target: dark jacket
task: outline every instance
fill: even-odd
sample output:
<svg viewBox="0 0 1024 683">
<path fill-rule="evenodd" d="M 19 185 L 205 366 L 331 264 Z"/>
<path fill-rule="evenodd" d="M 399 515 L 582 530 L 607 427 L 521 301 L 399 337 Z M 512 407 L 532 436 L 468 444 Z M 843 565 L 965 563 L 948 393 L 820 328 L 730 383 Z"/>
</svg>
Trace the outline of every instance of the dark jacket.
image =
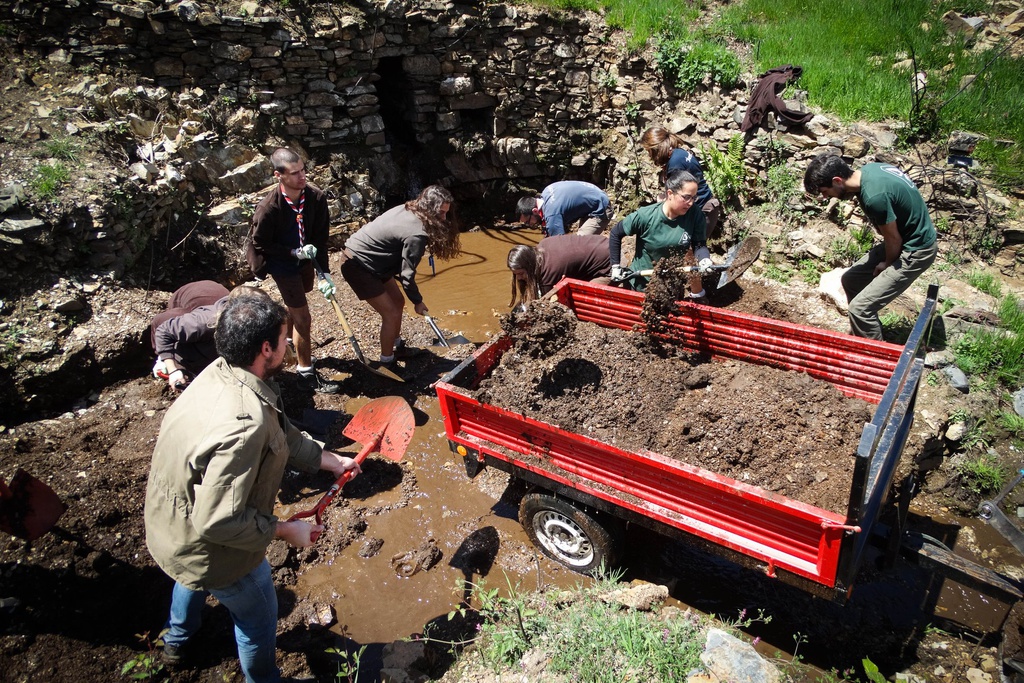
<svg viewBox="0 0 1024 683">
<path fill-rule="evenodd" d="M 295 213 L 286 201 L 279 184 L 259 203 L 253 216 L 253 244 L 257 253 L 266 260 L 268 272 L 272 274 L 288 275 L 300 273 L 300 261 L 291 255 L 291 251 L 300 246 Z M 329 232 L 329 211 L 325 193 L 308 183 L 304 189 L 305 195 L 303 210 L 306 244 L 311 244 L 317 248 L 317 262 L 326 273 L 329 269 L 327 243 Z"/>
</svg>

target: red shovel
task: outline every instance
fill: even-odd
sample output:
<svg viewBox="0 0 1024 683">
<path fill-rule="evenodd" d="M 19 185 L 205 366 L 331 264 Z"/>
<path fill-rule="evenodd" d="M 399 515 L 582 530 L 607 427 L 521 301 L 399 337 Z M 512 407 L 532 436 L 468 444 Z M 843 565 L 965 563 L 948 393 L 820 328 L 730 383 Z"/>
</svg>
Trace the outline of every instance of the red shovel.
<svg viewBox="0 0 1024 683">
<path fill-rule="evenodd" d="M 0 530 L 17 537 L 32 541 L 40 537 L 52 528 L 67 508 L 51 488 L 22 469 L 18 469 L 8 485 L 0 477 Z"/>
<path fill-rule="evenodd" d="M 411 408 L 405 400 L 396 396 L 387 396 L 370 401 L 357 412 L 343 431 L 344 435 L 356 442 L 362 442 L 364 446 L 355 458 L 356 462 L 361 464 L 370 453 L 376 451 L 387 458 L 397 462 L 401 460 L 412 437 L 415 425 L 414 416 Z M 291 521 L 315 516 L 317 525 L 322 524 L 322 515 L 344 485 L 354 476 L 350 470 L 340 476 L 312 509 L 292 515 L 287 521 Z M 315 532 L 311 537 L 313 541 L 317 540 L 319 533 Z"/>
</svg>

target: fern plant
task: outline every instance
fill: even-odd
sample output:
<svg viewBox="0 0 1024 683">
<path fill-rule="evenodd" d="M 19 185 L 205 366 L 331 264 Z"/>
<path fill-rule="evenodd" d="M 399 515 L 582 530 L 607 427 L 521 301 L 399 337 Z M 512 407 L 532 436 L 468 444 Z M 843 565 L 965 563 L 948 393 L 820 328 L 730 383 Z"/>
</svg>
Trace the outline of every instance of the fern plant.
<svg viewBox="0 0 1024 683">
<path fill-rule="evenodd" d="M 722 202 L 726 202 L 737 197 L 744 186 L 746 171 L 744 160 L 744 150 L 745 142 L 741 135 L 737 134 L 732 136 L 725 151 L 720 150 L 716 145 L 705 146 L 701 144 L 701 158 L 703 163 L 705 178 L 710 186 L 714 195 Z"/>
</svg>

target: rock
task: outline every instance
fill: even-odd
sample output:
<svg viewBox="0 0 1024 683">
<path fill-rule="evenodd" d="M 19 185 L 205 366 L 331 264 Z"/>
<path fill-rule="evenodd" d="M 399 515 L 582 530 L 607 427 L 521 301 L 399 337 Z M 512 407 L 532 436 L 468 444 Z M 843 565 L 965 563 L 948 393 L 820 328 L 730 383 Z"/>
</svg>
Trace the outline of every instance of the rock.
<svg viewBox="0 0 1024 683">
<path fill-rule="evenodd" d="M 1016 391 L 1013 395 L 1013 403 L 1014 409 L 1017 415 L 1024 417 L 1024 387 Z"/>
<path fill-rule="evenodd" d="M 841 284 L 840 278 L 847 269 L 843 268 L 838 268 L 821 275 L 818 287 L 818 291 L 822 298 L 831 303 L 841 312 L 846 314 L 848 310 L 848 303 L 845 292 Z"/>
<path fill-rule="evenodd" d="M 969 393 L 969 382 L 967 377 L 964 372 L 955 366 L 951 366 L 943 367 L 941 371 L 947 378 L 951 387 L 963 393 Z"/>
<path fill-rule="evenodd" d="M 80 311 L 85 308 L 85 303 L 80 297 L 73 297 L 59 302 L 53 306 L 54 310 L 60 313 L 68 313 Z"/>
<path fill-rule="evenodd" d="M 962 422 L 956 422 L 949 425 L 943 436 L 949 441 L 956 443 L 960 442 L 963 438 L 966 432 L 966 423 Z"/>
<path fill-rule="evenodd" d="M 968 683 L 992 683 L 993 679 L 992 675 L 983 671 L 980 669 L 971 667 L 966 670 L 966 679 Z"/>
<path fill-rule="evenodd" d="M 780 679 L 780 674 L 774 666 L 762 658 L 751 645 L 719 629 L 713 628 L 708 631 L 704 650 L 700 657 L 705 666 L 720 680 L 732 683 L 777 683 Z"/>
<path fill-rule="evenodd" d="M 18 209 L 20 205 L 25 199 L 25 193 L 23 185 L 15 182 L 0 189 L 0 214 L 12 212 Z"/>
<path fill-rule="evenodd" d="M 396 641 L 384 646 L 382 653 L 382 662 L 381 679 L 382 683 L 425 683 L 431 679 L 425 672 L 430 670 L 433 666 L 435 657 L 433 651 L 429 649 L 427 642 L 422 640 Z"/>
<path fill-rule="evenodd" d="M 945 350 L 930 352 L 926 353 L 924 363 L 926 367 L 936 369 L 945 367 L 953 363 L 954 357 L 951 351 L 944 349 Z"/>
<path fill-rule="evenodd" d="M 624 589 L 615 590 L 605 595 L 601 599 L 608 603 L 616 603 L 626 607 L 643 611 L 649 611 L 666 600 L 669 594 L 667 586 L 645 583 L 641 583 Z"/>
</svg>

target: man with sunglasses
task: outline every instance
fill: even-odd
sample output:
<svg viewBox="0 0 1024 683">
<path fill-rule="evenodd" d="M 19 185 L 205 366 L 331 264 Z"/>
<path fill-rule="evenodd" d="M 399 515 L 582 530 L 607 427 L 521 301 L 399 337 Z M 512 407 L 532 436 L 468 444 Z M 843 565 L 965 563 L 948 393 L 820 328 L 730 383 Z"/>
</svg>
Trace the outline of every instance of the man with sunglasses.
<svg viewBox="0 0 1024 683">
<path fill-rule="evenodd" d="M 646 288 L 647 278 L 637 275 L 641 271 L 651 269 L 657 261 L 667 256 L 692 251 L 702 275 L 710 273 L 713 265 L 706 244 L 706 222 L 704 214 L 698 210 L 692 210 L 698 195 L 698 181 L 691 173 L 681 170 L 671 170 L 666 174 L 665 183 L 666 196 L 665 201 L 640 208 L 615 225 L 610 233 L 609 246 L 612 283 L 621 283 L 640 292 Z M 628 270 L 621 265 L 621 239 L 630 235 L 636 236 L 635 254 Z M 690 299 L 701 299 L 706 296 L 699 276 L 690 280 Z"/>
<path fill-rule="evenodd" d="M 884 340 L 879 312 L 906 290 L 934 261 L 937 253 L 936 232 L 924 200 L 912 179 L 904 172 L 891 164 L 869 163 L 855 171 L 836 154 L 823 154 L 810 161 L 805 173 L 804 184 L 806 192 L 839 199 L 858 197 L 865 215 L 882 237 L 882 242 L 874 246 L 841 276 L 841 282 L 849 302 L 848 315 L 853 335 Z"/>
</svg>

